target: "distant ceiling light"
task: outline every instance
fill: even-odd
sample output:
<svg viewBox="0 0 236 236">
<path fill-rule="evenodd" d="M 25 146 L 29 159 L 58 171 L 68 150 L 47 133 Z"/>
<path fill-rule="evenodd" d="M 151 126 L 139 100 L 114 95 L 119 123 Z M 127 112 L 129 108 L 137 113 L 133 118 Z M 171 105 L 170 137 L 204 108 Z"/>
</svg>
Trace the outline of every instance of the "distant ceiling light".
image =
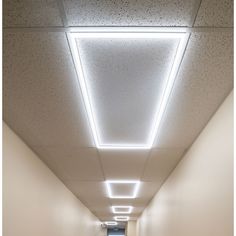
<svg viewBox="0 0 236 236">
<path fill-rule="evenodd" d="M 189 35 L 183 28 L 178 29 L 168 28 L 163 29 L 152 27 L 96 27 L 86 27 L 82 28 L 72 29 L 70 33 L 67 33 L 70 46 L 78 78 L 84 101 L 95 144 L 98 149 L 150 149 L 153 144 L 159 128 L 169 98 L 172 90 L 179 67 L 188 41 Z M 81 39 L 92 39 L 90 38 L 102 39 L 106 38 L 145 39 L 159 38 L 164 39 L 176 38 L 179 42 L 176 54 L 175 53 L 174 61 L 169 72 L 165 88 L 162 93 L 161 101 L 157 103 L 153 119 L 153 123 L 151 124 L 149 134 L 146 142 L 141 145 L 137 144 L 138 145 L 126 143 L 122 144 L 114 143 L 102 143 L 99 130 L 99 126 L 94 109 L 91 104 L 90 98 L 91 94 L 88 93 L 87 87 L 80 56 L 78 48 L 76 44 L 76 40 Z"/>
<path fill-rule="evenodd" d="M 112 206 L 112 212 L 115 214 L 130 214 L 132 211 L 133 207 L 131 206 Z"/>
<path fill-rule="evenodd" d="M 111 226 L 119 224 L 117 222 L 113 221 L 107 221 L 103 223 L 110 226 Z"/>
<path fill-rule="evenodd" d="M 140 181 L 130 180 L 109 180 L 105 182 L 106 184 L 108 194 L 109 198 L 123 199 L 126 198 L 132 199 L 137 197 L 138 192 L 140 185 Z M 131 195 L 114 195 L 114 193 L 113 189 L 114 185 L 119 185 L 117 184 L 121 185 L 125 185 L 130 184 L 128 185 L 133 185 L 133 190 Z"/>
<path fill-rule="evenodd" d="M 117 221 L 128 221 L 129 220 L 129 216 L 116 216 L 113 218 Z"/>
</svg>

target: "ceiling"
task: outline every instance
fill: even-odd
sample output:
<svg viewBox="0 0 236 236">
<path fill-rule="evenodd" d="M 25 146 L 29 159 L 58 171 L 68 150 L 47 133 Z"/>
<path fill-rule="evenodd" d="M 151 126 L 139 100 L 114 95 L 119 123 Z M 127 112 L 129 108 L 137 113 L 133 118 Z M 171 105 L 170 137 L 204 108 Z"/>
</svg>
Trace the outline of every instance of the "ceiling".
<svg viewBox="0 0 236 236">
<path fill-rule="evenodd" d="M 7 0 L 3 1 L 4 13 L 3 22 L 4 26 L 3 69 L 3 119 L 38 155 L 75 195 L 101 220 L 112 220 L 114 215 L 111 209 L 111 205 L 133 205 L 133 210 L 129 218 L 134 221 L 142 212 L 219 106 L 233 88 L 233 0 L 147 0 L 114 1 L 104 0 L 97 1 L 87 0 Z M 105 150 L 96 148 L 86 112 L 66 34 L 71 26 L 157 26 L 176 27 L 181 26 L 189 28 L 190 36 L 176 80 L 157 135 L 152 148 L 148 150 Z M 114 95 L 117 84 L 109 84 L 109 80 L 104 79 L 93 91 L 99 96 L 95 99 L 97 109 L 101 114 L 100 123 L 106 139 L 144 139 L 150 122 L 148 118 L 153 110 L 156 95 L 154 90 L 148 94 L 147 83 L 140 78 L 156 67 L 152 62 L 155 52 L 145 45 L 138 45 L 131 50 L 131 58 L 126 58 L 125 62 L 135 75 L 141 72 L 136 89 L 144 87 L 144 99 L 141 105 L 135 98 L 135 88 L 131 94 L 128 81 L 124 81 L 123 102 L 127 101 L 132 106 L 139 108 L 138 122 L 145 122 L 132 133 L 125 118 L 135 120 L 138 116 L 131 111 L 123 112 L 123 122 L 115 116 L 110 120 L 105 119 L 115 112 L 114 104 L 120 109 L 120 102 L 108 97 Z M 113 65 L 109 60 L 103 60 L 108 52 L 115 55 L 123 50 L 127 50 L 128 44 L 121 49 L 112 44 L 92 45 L 88 42 L 83 46 L 89 61 L 87 65 L 91 69 L 91 77 L 108 72 Z M 140 190 L 136 199 L 109 199 L 104 181 L 110 179 L 141 180 Z M 135 56 L 139 52 L 145 56 L 147 63 L 140 68 Z M 163 67 L 164 61 L 160 59 L 159 69 Z M 118 73 L 113 82 L 120 78 Z M 120 73 L 125 72 L 121 65 Z M 156 46 L 154 41 L 150 47 Z M 105 68 L 101 72 L 97 68 Z M 102 101 L 108 102 L 106 107 Z M 101 54 L 95 53 L 101 50 Z M 104 96 L 101 100 L 97 99 Z"/>
</svg>

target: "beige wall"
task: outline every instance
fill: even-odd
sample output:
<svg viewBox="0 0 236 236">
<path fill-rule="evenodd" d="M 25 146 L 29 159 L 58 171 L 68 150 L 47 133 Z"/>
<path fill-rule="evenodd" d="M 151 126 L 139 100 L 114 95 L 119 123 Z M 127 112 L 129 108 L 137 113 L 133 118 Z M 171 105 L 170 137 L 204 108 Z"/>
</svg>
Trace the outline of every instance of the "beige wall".
<svg viewBox="0 0 236 236">
<path fill-rule="evenodd" d="M 126 231 L 126 236 L 136 236 L 136 221 L 128 221 Z"/>
<path fill-rule="evenodd" d="M 233 94 L 231 93 L 200 135 L 157 194 L 146 209 L 138 221 L 138 226 L 139 236 L 212 236 L 233 236 Z"/>
<path fill-rule="evenodd" d="M 3 126 L 3 236 L 79 236 L 102 236 L 106 233 L 101 230 L 100 223 L 96 217 L 78 200 L 46 166 L 4 123 Z"/>
</svg>

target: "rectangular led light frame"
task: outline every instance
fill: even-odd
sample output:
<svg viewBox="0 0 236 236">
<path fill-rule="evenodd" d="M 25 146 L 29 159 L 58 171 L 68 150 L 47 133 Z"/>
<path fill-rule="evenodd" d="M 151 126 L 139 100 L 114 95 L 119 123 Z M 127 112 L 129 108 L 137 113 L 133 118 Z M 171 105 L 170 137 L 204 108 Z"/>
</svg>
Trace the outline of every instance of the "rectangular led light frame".
<svg viewBox="0 0 236 236">
<path fill-rule="evenodd" d="M 105 183 L 106 185 L 109 198 L 122 199 L 132 199 L 136 198 L 139 190 L 140 185 L 140 181 L 132 180 L 107 180 Z M 112 189 L 112 184 L 134 184 L 134 189 L 132 195 L 114 195 Z"/>
<path fill-rule="evenodd" d="M 159 129 L 161 121 L 167 105 L 179 68 L 189 37 L 189 33 L 183 28 L 180 29 L 166 28 L 161 29 L 157 27 L 112 27 L 79 27 L 66 34 L 68 39 L 76 70 L 85 106 L 92 132 L 95 144 L 98 149 L 148 149 L 152 148 L 154 141 Z M 153 118 L 153 122 L 151 125 L 147 141 L 143 145 L 137 144 L 138 145 L 126 143 L 121 144 L 113 143 L 101 143 L 101 141 L 96 115 L 92 106 L 87 88 L 80 56 L 76 43 L 76 39 L 86 39 L 94 38 L 98 39 L 111 38 L 122 38 L 126 39 L 129 38 L 136 39 L 141 38 L 145 39 L 160 38 L 164 39 L 175 38 L 180 40 L 171 69 L 168 76 L 165 88 L 162 92 L 160 104 L 158 101 L 155 110 L 155 114 Z"/>
<path fill-rule="evenodd" d="M 112 212 L 115 214 L 130 214 L 132 211 L 133 207 L 131 206 L 112 206 L 111 209 L 112 207 Z M 124 209 L 120 211 L 118 209 L 117 211 L 117 207 L 119 209 Z"/>
<path fill-rule="evenodd" d="M 113 226 L 119 224 L 115 221 L 108 221 L 104 222 L 106 225 Z"/>
<path fill-rule="evenodd" d="M 117 221 L 128 221 L 129 220 L 129 216 L 116 216 L 113 218 Z"/>
</svg>

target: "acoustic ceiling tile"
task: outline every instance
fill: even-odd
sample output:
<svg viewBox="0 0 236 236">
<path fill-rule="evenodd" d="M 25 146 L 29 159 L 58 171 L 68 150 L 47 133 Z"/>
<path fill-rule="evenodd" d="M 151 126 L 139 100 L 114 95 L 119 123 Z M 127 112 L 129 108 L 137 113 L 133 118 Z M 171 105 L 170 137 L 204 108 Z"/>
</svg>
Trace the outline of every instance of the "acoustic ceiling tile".
<svg viewBox="0 0 236 236">
<path fill-rule="evenodd" d="M 40 32 L 29 33 L 15 32 L 13 33 L 4 33 L 3 70 L 3 117 L 6 122 L 28 145 L 51 146 L 60 145 L 70 147 L 82 146 L 89 147 L 93 147 L 93 140 L 88 122 L 73 63 L 69 50 L 65 34 L 56 32 L 52 33 Z"/>
<path fill-rule="evenodd" d="M 60 17 L 60 14 L 56 0 L 35 0 L 31 1 L 29 0 L 13 0 L 7 1 L 9 0 L 3 0 L 3 25 L 6 27 L 22 27 L 45 26 L 62 26 L 62 21 Z"/>
<path fill-rule="evenodd" d="M 106 196 L 106 190 L 104 186 L 104 182 L 90 182 L 72 181 L 65 181 L 66 186 L 80 199 L 85 202 L 86 202 L 86 206 L 87 206 L 92 209 L 94 208 L 96 212 L 97 206 L 106 207 L 110 205 L 110 201 L 109 200 Z"/>
<path fill-rule="evenodd" d="M 99 150 L 99 155 L 101 156 L 102 164 L 104 171 L 104 172 L 106 179 L 139 179 L 141 176 L 144 164 L 148 156 L 149 151 L 139 150 L 140 151 L 134 150 Z"/>
<path fill-rule="evenodd" d="M 195 9 L 195 0 L 151 0 L 145 1 L 139 0 L 123 1 L 125 0 L 114 1 L 102 0 L 98 1 L 88 0 L 64 0 L 65 9 L 70 27 L 71 26 L 143 26 L 190 26 L 192 20 L 192 16 Z"/>
<path fill-rule="evenodd" d="M 44 148 L 47 149 L 49 153 L 50 151 L 50 156 L 52 156 L 60 167 L 64 172 L 67 178 L 63 180 L 92 181 L 102 181 L 104 180 L 102 171 L 97 152 L 98 151 L 94 148 L 68 148 L 66 147 L 62 148 L 58 147 L 54 148 L 47 147 L 49 148 Z"/>
<path fill-rule="evenodd" d="M 183 155 L 185 150 L 180 148 L 175 148 L 171 149 L 152 149 L 148 160 L 146 165 L 142 179 L 144 181 L 148 181 L 152 182 L 163 183 L 170 173 L 178 163 Z"/>
<path fill-rule="evenodd" d="M 147 206 L 147 205 L 152 197 L 155 195 L 161 186 L 161 184 L 157 182 L 146 182 L 142 181 L 141 187 L 142 191 L 141 190 L 138 196 L 134 201 L 134 204 L 137 206 Z"/>
<path fill-rule="evenodd" d="M 203 0 L 200 7 L 194 26 L 221 27 L 233 27 L 233 0 Z"/>
<path fill-rule="evenodd" d="M 203 33 L 192 33 L 190 39 L 186 52 L 171 95 L 156 139 L 154 147 L 163 148 L 186 148 L 190 146 L 201 130 L 202 130 L 216 110 L 233 88 L 233 36 L 232 32 L 207 32 Z"/>
</svg>

